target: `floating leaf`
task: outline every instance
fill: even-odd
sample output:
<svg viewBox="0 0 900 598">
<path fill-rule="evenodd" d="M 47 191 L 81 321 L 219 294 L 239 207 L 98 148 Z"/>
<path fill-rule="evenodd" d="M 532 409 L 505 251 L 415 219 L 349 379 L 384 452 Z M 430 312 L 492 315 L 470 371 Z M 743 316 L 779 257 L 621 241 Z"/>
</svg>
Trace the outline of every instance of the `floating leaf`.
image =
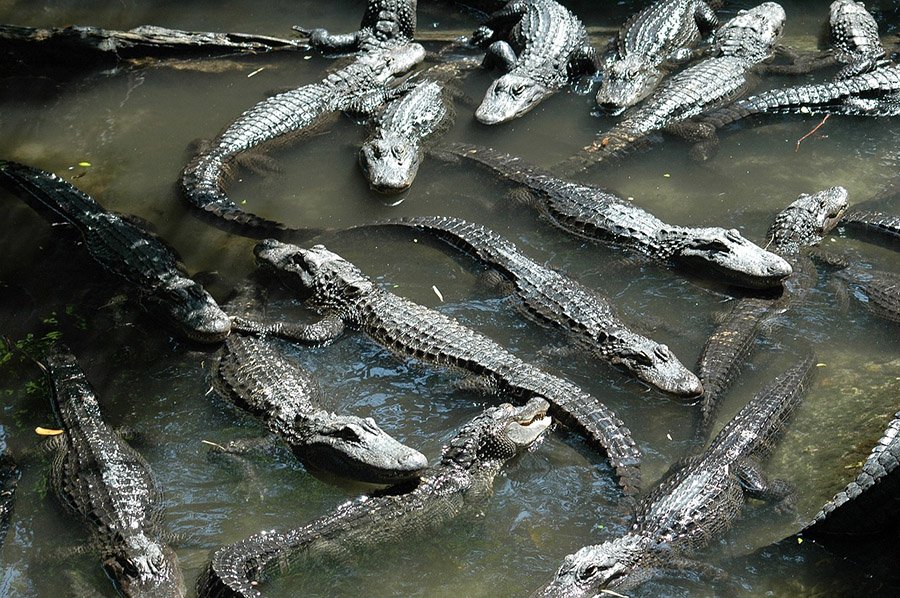
<svg viewBox="0 0 900 598">
<path fill-rule="evenodd" d="M 90 162 L 86 161 L 80 161 L 82 162 L 78 162 L 78 166 L 86 168 L 91 167 L 92 165 Z"/>
<path fill-rule="evenodd" d="M 46 428 L 39 426 L 35 428 L 35 434 L 42 436 L 55 436 L 63 434 L 64 430 L 60 429 L 56 429 Z"/>
</svg>

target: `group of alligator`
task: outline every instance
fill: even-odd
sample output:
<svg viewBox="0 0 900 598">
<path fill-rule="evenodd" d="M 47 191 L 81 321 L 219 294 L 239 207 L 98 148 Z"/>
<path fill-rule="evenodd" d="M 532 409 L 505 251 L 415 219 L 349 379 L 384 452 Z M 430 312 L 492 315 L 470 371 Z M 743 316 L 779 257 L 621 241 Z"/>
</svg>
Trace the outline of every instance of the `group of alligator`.
<svg viewBox="0 0 900 598">
<path fill-rule="evenodd" d="M 900 279 L 890 272 L 860 271 L 845 257 L 812 249 L 838 225 L 897 241 L 900 217 L 882 213 L 848 212 L 848 193 L 840 186 L 800 197 L 774 218 L 764 249 L 732 229 L 670 225 L 611 192 L 568 179 L 576 171 L 622 155 L 659 130 L 676 133 L 698 142 L 696 155 L 709 158 L 719 127 L 752 114 L 785 112 L 877 116 L 900 115 L 900 71 L 883 47 L 874 18 L 857 1 L 837 0 L 830 7 L 831 50 L 810 56 L 776 46 L 787 15 L 777 3 L 765 2 L 719 25 L 718 3 L 699 0 L 657 0 L 627 21 L 607 54 L 593 48 L 581 20 L 555 0 L 514 0 L 499 8 L 466 40 L 453 43 L 434 66 L 403 80 L 427 55 L 415 40 L 416 1 L 369 0 L 360 30 L 336 36 L 323 29 L 296 28 L 314 50 L 353 57 L 318 82 L 272 96 L 246 111 L 184 167 L 181 183 L 185 198 L 216 226 L 258 239 L 257 265 L 292 289 L 322 318 L 310 324 L 262 316 L 257 282 L 249 283 L 222 307 L 184 271 L 172 249 L 135 217 L 112 213 L 58 175 L 11 161 L 0 161 L 0 184 L 51 221 L 78 231 L 81 245 L 104 270 L 122 280 L 141 298 L 141 304 L 189 341 L 221 345 L 210 372 L 217 394 L 262 419 L 307 467 L 339 476 L 389 486 L 293 530 L 262 532 L 217 550 L 196 587 L 201 596 L 259 596 L 259 582 L 303 553 L 337 556 L 439 528 L 488 499 L 494 478 L 511 458 L 537 443 L 556 419 L 607 455 L 625 495 L 641 492 L 641 452 L 625 424 L 610 408 L 571 382 L 522 360 L 489 338 L 445 315 L 384 290 L 354 265 L 321 245 L 305 246 L 312 237 L 391 229 L 428 236 L 488 266 L 490 281 L 518 300 L 524 314 L 564 335 L 569 345 L 623 370 L 653 388 L 700 403 L 699 438 L 706 439 L 716 420 L 717 404 L 746 360 L 762 325 L 814 286 L 817 261 L 864 294 L 871 314 L 900 323 Z M 703 350 L 695 374 L 667 347 L 628 327 L 608 299 L 565 274 L 531 260 L 510 241 L 481 225 L 448 216 L 399 217 L 342 231 L 295 227 L 246 212 L 225 191 L 226 178 L 261 145 L 319 127 L 330 115 L 342 111 L 370 117 L 371 132 L 358 157 L 373 190 L 390 194 L 410 187 L 428 146 L 436 158 L 482 166 L 517 187 L 516 197 L 559 229 L 592 242 L 626 247 L 648 258 L 720 283 L 757 291 L 735 301 Z M 810 384 L 815 361 L 811 354 L 790 365 L 723 427 L 703 452 L 680 462 L 635 505 L 633 525 L 623 536 L 573 552 L 538 595 L 579 596 L 631 588 L 662 571 L 690 568 L 714 576 L 718 570 L 691 558 L 733 524 L 748 497 L 792 507 L 793 488 L 784 481 L 768 481 L 760 468 Z M 61 345 L 34 360 L 47 375 L 60 428 L 50 480 L 62 503 L 90 526 L 106 571 L 124 595 L 181 596 L 186 589 L 175 552 L 167 545 L 154 480 L 147 464 L 102 418 L 97 398 L 71 352 Z M 420 452 L 397 441 L 371 419 L 329 412 L 314 378 L 285 354 L 275 337 L 313 346 L 333 342 L 353 329 L 402 358 L 464 372 L 461 387 L 512 401 L 487 409 L 460 429 L 433 467 Z M 435 143 L 453 119 L 454 79 L 474 63 L 454 55 L 484 49 L 484 66 L 503 68 L 474 114 L 481 123 L 493 125 L 518 118 L 583 74 L 601 77 L 598 105 L 623 118 L 578 155 L 546 173 L 514 156 L 471 145 Z M 900 412 L 855 479 L 800 532 L 806 535 L 881 531 L 900 516 Z M 840 65 L 832 81 L 768 91 L 742 100 L 751 70 L 797 73 Z M 19 469 L 0 443 L 0 539 L 6 534 Z M 219 450 L 238 453 L 248 447 L 235 441 Z M 790 62 L 769 63 L 777 48 Z"/>
</svg>

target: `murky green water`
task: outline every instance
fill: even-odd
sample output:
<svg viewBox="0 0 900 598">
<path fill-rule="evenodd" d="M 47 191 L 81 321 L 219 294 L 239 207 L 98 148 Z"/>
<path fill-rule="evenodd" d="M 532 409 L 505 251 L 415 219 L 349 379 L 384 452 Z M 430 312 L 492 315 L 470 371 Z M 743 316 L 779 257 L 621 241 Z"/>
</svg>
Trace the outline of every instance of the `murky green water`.
<svg viewBox="0 0 900 598">
<path fill-rule="evenodd" d="M 220 442 L 261 433 L 263 426 L 207 393 L 211 351 L 183 344 L 129 304 L 83 255 L 19 200 L 3 192 L 0 237 L 0 331 L 15 339 L 59 332 L 75 351 L 98 392 L 109 423 L 140 429 L 136 444 L 166 489 L 165 521 L 184 538 L 177 552 L 191 584 L 214 548 L 265 528 L 282 528 L 310 521 L 364 489 L 315 479 L 284 450 L 254 457 L 249 471 L 208 455 L 202 439 Z M 43 68 L 0 74 L 0 155 L 66 175 L 107 207 L 148 218 L 181 253 L 190 271 L 207 271 L 211 290 L 219 299 L 252 270 L 252 241 L 220 232 L 195 218 L 179 197 L 176 182 L 196 139 L 211 138 L 245 109 L 274 90 L 319 80 L 331 61 L 322 57 L 286 54 L 137 69 Z M 777 515 L 763 505 L 750 505 L 739 525 L 708 551 L 707 558 L 729 571 L 731 580 L 714 583 L 692 575 L 653 581 L 633 593 L 642 596 L 731 595 L 897 595 L 896 536 L 880 543 L 816 546 L 812 541 L 754 552 L 791 532 L 848 480 L 899 405 L 900 381 L 897 328 L 872 318 L 857 301 L 843 307 L 824 277 L 808 297 L 772 325 L 723 407 L 722 418 L 731 415 L 809 343 L 819 355 L 818 380 L 769 469 L 797 485 L 801 495 L 797 515 Z M 389 216 L 443 214 L 479 221 L 512 238 L 531 256 L 566 271 L 610 296 L 630 323 L 669 345 L 686 364 L 693 364 L 729 299 L 722 290 L 654 265 L 634 264 L 624 252 L 586 244 L 561 234 L 506 198 L 506 185 L 473 168 L 427 161 L 412 189 L 396 207 L 368 191 L 354 154 L 365 131 L 343 116 L 329 132 L 271 154 L 281 170 L 272 174 L 243 173 L 230 190 L 254 212 L 296 225 L 344 226 Z M 628 525 L 608 465 L 576 438 L 557 433 L 496 480 L 496 498 L 475 518 L 424 540 L 408 541 L 347 565 L 299 569 L 268 586 L 270 595 L 378 595 L 467 596 L 526 595 L 546 581 L 566 553 L 614 535 Z M 898 172 L 900 127 L 897 121 L 832 118 L 795 153 L 795 142 L 820 121 L 809 117 L 775 119 L 727 131 L 718 158 L 701 165 L 690 162 L 684 145 L 674 139 L 590 177 L 671 222 L 734 227 L 760 243 L 774 214 L 802 193 L 843 184 L 855 203 L 870 198 Z M 629 424 L 645 454 L 644 479 L 648 486 L 690 448 L 695 409 L 670 400 L 600 363 L 539 356 L 540 349 L 557 341 L 552 334 L 520 318 L 513 305 L 480 285 L 472 263 L 426 246 L 372 235 L 343 238 L 328 244 L 394 292 L 458 318 L 508 346 L 512 352 L 568 377 L 609 404 Z M 435 459 L 454 430 L 483 407 L 483 399 L 455 389 L 453 373 L 398 361 L 364 338 L 350 336 L 330 347 L 293 351 L 320 378 L 334 409 L 374 416 L 391 433 Z M 322 24 L 336 31 L 355 28 L 364 2 L 199 2 L 0 2 L 0 22 L 34 25 L 88 24 L 123 29 L 147 23 L 180 28 L 288 35 L 290 24 Z M 88 536 L 47 491 L 48 458 L 26 455 L 12 529 L 0 553 L 0 595 L 67 595 L 75 587 L 108 594 L 114 592 L 91 552 L 68 557 Z M 471 116 L 492 75 L 474 71 L 460 84 L 465 95 L 448 139 L 487 144 L 547 166 L 573 153 L 613 122 L 591 114 L 591 96 L 562 92 L 522 119 L 496 128 L 481 127 Z M 0 421 L 15 452 L 25 453 L 39 445 L 34 426 L 55 424 L 36 368 L 20 361 L 0 368 Z M 812 46 L 829 2 L 787 2 L 787 41 Z M 470 30 L 476 17 L 441 3 L 420 2 L 420 31 Z M 590 27 L 616 25 L 641 3 L 581 2 L 570 4 Z M 875 267 L 897 271 L 896 252 L 847 238 L 840 231 L 827 241 L 829 248 L 855 251 Z M 869 2 L 880 11 L 883 31 L 897 31 L 898 3 Z M 287 296 L 275 293 L 270 312 L 288 305 Z M 727 3 L 729 12 L 750 2 Z"/>
</svg>

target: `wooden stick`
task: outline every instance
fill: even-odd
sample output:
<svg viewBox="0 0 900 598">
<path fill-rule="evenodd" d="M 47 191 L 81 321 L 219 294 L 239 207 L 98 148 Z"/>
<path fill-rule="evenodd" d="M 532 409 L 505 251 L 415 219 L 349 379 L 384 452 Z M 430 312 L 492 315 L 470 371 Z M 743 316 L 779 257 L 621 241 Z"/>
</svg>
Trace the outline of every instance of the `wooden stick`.
<svg viewBox="0 0 900 598">
<path fill-rule="evenodd" d="M 806 134 L 796 141 L 795 152 L 799 152 L 800 146 L 803 141 L 812 135 L 817 131 L 823 126 L 830 116 L 830 114 L 826 114 L 819 124 L 817 125 L 811 130 Z"/>
</svg>

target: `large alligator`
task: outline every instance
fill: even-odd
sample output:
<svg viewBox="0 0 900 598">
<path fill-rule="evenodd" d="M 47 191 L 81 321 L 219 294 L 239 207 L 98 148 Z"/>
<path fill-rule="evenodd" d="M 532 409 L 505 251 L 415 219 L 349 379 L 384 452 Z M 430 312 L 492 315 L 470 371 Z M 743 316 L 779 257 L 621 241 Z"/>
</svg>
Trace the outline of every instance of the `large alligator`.
<svg viewBox="0 0 900 598">
<path fill-rule="evenodd" d="M 515 398 L 522 402 L 535 395 L 549 400 L 554 417 L 582 432 L 593 446 L 605 450 L 623 488 L 630 493 L 638 489 L 640 478 L 639 467 L 641 455 L 628 429 L 611 409 L 573 384 L 543 371 L 515 357 L 494 341 L 442 314 L 379 288 L 354 265 L 320 245 L 306 249 L 269 239 L 257 244 L 255 252 L 260 267 L 271 271 L 307 298 L 307 304 L 324 316 L 321 320 L 311 325 L 279 322 L 272 325 L 236 320 L 235 327 L 252 332 L 268 332 L 305 343 L 322 343 L 335 339 L 347 328 L 359 329 L 377 343 L 401 356 L 414 358 L 425 363 L 462 370 L 470 375 L 463 383 L 468 388 Z"/>
<path fill-rule="evenodd" d="M 326 29 L 320 28 L 309 29 L 295 25 L 294 29 L 308 38 L 308 42 L 313 48 L 328 52 L 370 52 L 382 50 L 410 43 L 415 35 L 417 0 L 368 0 L 359 31 L 343 34 L 330 34 Z"/>
<path fill-rule="evenodd" d="M 219 226 L 255 237 L 268 236 L 296 239 L 317 233 L 310 229 L 296 229 L 242 210 L 225 192 L 224 181 L 240 155 L 264 143 L 309 130 L 329 114 L 339 111 L 349 111 L 364 114 L 371 114 L 398 91 L 387 86 L 395 77 L 408 71 L 424 59 L 425 51 L 420 44 L 406 44 L 381 51 L 362 54 L 348 65 L 331 73 L 319 83 L 306 85 L 268 98 L 245 112 L 211 143 L 210 147 L 193 158 L 183 171 L 181 183 L 186 197 L 191 204 L 214 216 L 213 222 Z"/>
<path fill-rule="evenodd" d="M 772 501 L 786 501 L 791 495 L 791 487 L 781 480 L 767 481 L 758 463 L 770 453 L 809 384 L 814 361 L 809 355 L 780 375 L 751 400 L 720 432 L 702 455 L 689 459 L 664 478 L 638 506 L 635 521 L 628 532 L 619 538 L 583 548 L 567 557 L 551 582 L 535 595 L 546 597 L 571 598 L 626 591 L 666 571 L 692 569 L 709 570 L 709 566 L 692 561 L 691 557 L 727 530 L 740 515 L 747 497 Z"/>
<path fill-rule="evenodd" d="M 9 526 L 20 471 L 7 450 L 4 427 L 0 424 L 0 549 L 3 545 Z"/>
<path fill-rule="evenodd" d="M 507 72 L 491 84 L 475 114 L 476 119 L 485 124 L 497 124 L 517 118 L 532 110 L 537 104 L 558 91 L 576 74 L 595 72 L 600 64 L 597 53 L 590 44 L 583 24 L 573 13 L 554 0 L 513 0 L 502 9 L 492 14 L 487 20 L 471 37 L 471 44 L 486 48 L 485 65 L 499 64 Z"/>
<path fill-rule="evenodd" d="M 186 591 L 176 555 L 164 542 L 161 518 L 160 491 L 144 458 L 127 444 L 103 421 L 95 393 L 72 354 L 60 347 L 46 356 L 43 363 L 51 386 L 53 403 L 63 434 L 55 438 L 57 451 L 52 466 L 51 483 L 63 506 L 90 526 L 94 545 L 101 553 L 105 571 L 125 596 L 156 598 L 184 596 Z"/>
<path fill-rule="evenodd" d="M 817 273 L 807 257 L 801 254 L 801 249 L 817 244 L 837 225 L 847 207 L 847 191 L 841 187 L 834 187 L 812 195 L 804 194 L 777 215 L 768 233 L 769 242 L 768 246 L 791 263 L 795 273 L 786 281 L 784 293 L 777 297 L 749 297 L 736 300 L 708 340 L 700 355 L 698 370 L 704 390 L 701 400 L 701 416 L 699 435 L 704 437 L 713 423 L 719 400 L 730 386 L 749 354 L 762 325 L 769 316 L 786 310 L 792 301 L 800 296 L 815 284 Z"/>
<path fill-rule="evenodd" d="M 620 197 L 598 187 L 580 184 L 557 178 L 528 164 L 519 158 L 481 147 L 456 144 L 447 147 L 443 154 L 466 159 L 482 165 L 503 177 L 526 188 L 518 195 L 555 225 L 571 234 L 598 242 L 624 246 L 665 264 L 697 271 L 716 281 L 751 288 L 777 287 L 791 272 L 790 265 L 782 258 L 761 248 L 743 237 L 737 230 L 714 227 L 687 227 L 668 224 Z"/>
<path fill-rule="evenodd" d="M 533 398 L 520 408 L 505 404 L 488 409 L 465 425 L 443 450 L 441 461 L 425 473 L 417 483 L 398 486 L 339 506 L 334 512 L 300 527 L 284 532 L 270 531 L 262 532 L 216 551 L 209 566 L 198 582 L 198 595 L 205 598 L 259 597 L 258 580 L 272 573 L 275 568 L 297 560 L 305 554 L 340 559 L 389 542 L 403 541 L 440 530 L 452 520 L 472 512 L 489 499 L 494 479 L 509 460 L 538 442 L 552 421 L 546 414 L 549 404 L 542 399 Z"/>
<path fill-rule="evenodd" d="M 301 461 L 316 468 L 338 476 L 371 483 L 392 484 L 417 478 L 428 465 L 426 458 L 419 452 L 400 443 L 384 431 L 370 418 L 336 414 L 321 408 L 322 393 L 312 376 L 297 364 L 287 358 L 270 340 L 234 333 L 227 338 L 213 367 L 213 388 L 222 396 L 263 419 L 270 430 L 282 438 Z"/>
<path fill-rule="evenodd" d="M 670 77 L 642 104 L 628 111 L 620 122 L 573 157 L 560 164 L 559 169 L 564 172 L 577 171 L 628 152 L 652 132 L 664 129 L 676 132 L 678 123 L 731 101 L 744 94 L 749 86 L 748 75 L 751 69 L 771 56 L 775 42 L 780 37 L 786 16 L 783 8 L 775 2 L 766 2 L 754 8 L 744 11 L 725 23 L 716 33 L 711 57 Z"/>
<path fill-rule="evenodd" d="M 622 27 L 617 37 L 615 55 L 608 58 L 604 66 L 601 87 L 596 96 L 597 105 L 615 114 L 637 103 L 652 93 L 664 76 L 663 64 L 683 62 L 693 56 L 692 47 L 700 41 L 701 37 L 714 29 L 718 24 L 718 18 L 705 0 L 659 0 L 629 18 Z"/>
<path fill-rule="evenodd" d="M 0 161 L 0 184 L 19 196 L 53 224 L 69 224 L 80 234 L 84 248 L 103 269 L 128 283 L 139 293 L 141 306 L 148 308 L 189 339 L 202 342 L 220 342 L 230 332 L 230 319 L 200 284 L 188 278 L 174 251 L 156 235 L 148 231 L 136 218 L 108 212 L 92 198 L 55 174 L 13 162 Z"/>
<path fill-rule="evenodd" d="M 890 423 L 864 463 L 858 476 L 828 502 L 802 531 L 802 535 L 813 536 L 836 534 L 847 535 L 875 534 L 887 531 L 900 519 L 900 411 Z"/>
<path fill-rule="evenodd" d="M 627 370 L 641 380 L 663 391 L 682 397 L 694 397 L 702 392 L 700 382 L 667 347 L 633 331 L 620 320 L 613 307 L 605 297 L 564 274 L 540 264 L 527 257 L 509 240 L 480 225 L 449 217 L 415 217 L 374 223 L 359 228 L 400 227 L 423 231 L 469 254 L 495 269 L 520 300 L 527 313 L 541 323 L 561 329 L 573 344 L 572 349 L 585 349 L 594 356 Z"/>
</svg>

